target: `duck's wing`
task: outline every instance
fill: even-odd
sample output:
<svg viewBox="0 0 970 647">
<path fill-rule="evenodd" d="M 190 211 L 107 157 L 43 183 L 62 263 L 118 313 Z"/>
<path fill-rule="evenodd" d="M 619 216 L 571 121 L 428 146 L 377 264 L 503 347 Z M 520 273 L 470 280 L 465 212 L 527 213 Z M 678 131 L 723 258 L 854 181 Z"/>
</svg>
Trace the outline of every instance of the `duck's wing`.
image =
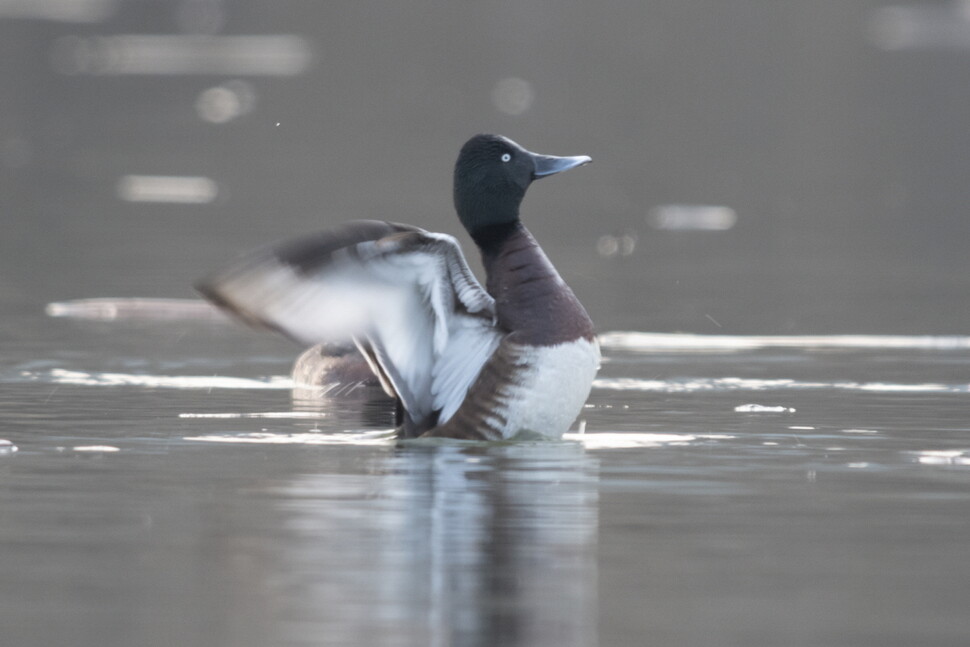
<svg viewBox="0 0 970 647">
<path fill-rule="evenodd" d="M 201 281 L 196 287 L 204 296 L 252 325 L 277 330 L 305 345 L 354 339 L 390 394 L 399 397 L 412 420 L 417 424 L 445 420 L 453 414 L 502 335 L 495 327 L 494 301 L 476 280 L 453 237 L 399 224 L 361 220 L 333 230 L 258 250 L 226 269 Z"/>
</svg>

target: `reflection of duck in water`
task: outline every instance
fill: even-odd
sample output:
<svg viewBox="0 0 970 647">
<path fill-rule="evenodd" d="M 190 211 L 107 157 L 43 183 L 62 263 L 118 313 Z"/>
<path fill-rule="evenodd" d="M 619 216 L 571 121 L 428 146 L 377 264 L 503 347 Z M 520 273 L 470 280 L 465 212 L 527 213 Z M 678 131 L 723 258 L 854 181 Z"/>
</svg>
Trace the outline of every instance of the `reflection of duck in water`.
<svg viewBox="0 0 970 647">
<path fill-rule="evenodd" d="M 351 339 L 385 391 L 398 401 L 400 434 L 500 440 L 528 430 L 559 438 L 583 407 L 599 364 L 599 351 L 589 316 L 519 218 L 519 206 L 531 181 L 588 163 L 590 157 L 557 157 L 534 154 L 501 135 L 477 135 L 464 144 L 454 168 L 454 201 L 459 218 L 480 249 L 487 276 L 486 292 L 473 276 L 454 238 L 408 225 L 374 221 L 356 221 L 330 231 L 257 252 L 198 285 L 203 295 L 249 323 L 278 330 L 306 345 Z M 316 355 L 332 370 L 356 371 L 361 365 L 352 355 L 314 351 L 301 357 L 300 381 L 323 382 L 312 358 Z"/>
</svg>

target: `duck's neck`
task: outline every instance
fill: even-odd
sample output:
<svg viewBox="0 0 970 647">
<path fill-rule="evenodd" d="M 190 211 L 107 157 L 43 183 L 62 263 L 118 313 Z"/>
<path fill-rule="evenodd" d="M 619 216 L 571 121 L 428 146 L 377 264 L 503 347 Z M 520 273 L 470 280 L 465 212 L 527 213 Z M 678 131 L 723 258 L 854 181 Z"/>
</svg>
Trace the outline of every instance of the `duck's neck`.
<svg viewBox="0 0 970 647">
<path fill-rule="evenodd" d="M 495 225 L 476 231 L 473 237 L 480 248 L 487 277 L 486 288 L 495 300 L 498 324 L 510 332 L 516 332 L 523 342 L 542 345 L 549 345 L 582 337 L 593 338 L 593 326 L 585 310 L 561 277 L 529 231 L 519 221 L 505 225 Z"/>
<path fill-rule="evenodd" d="M 490 225 L 478 228 L 471 232 L 471 236 L 481 251 L 484 258 L 499 253 L 507 240 L 523 232 L 531 238 L 531 234 L 525 229 L 520 220 L 516 219 L 512 221 Z"/>
</svg>

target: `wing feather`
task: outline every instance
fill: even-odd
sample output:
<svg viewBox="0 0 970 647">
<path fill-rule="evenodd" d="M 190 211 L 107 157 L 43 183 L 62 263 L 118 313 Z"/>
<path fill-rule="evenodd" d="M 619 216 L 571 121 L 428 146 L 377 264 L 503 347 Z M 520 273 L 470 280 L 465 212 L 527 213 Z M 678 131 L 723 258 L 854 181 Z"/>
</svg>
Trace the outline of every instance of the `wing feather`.
<svg viewBox="0 0 970 647">
<path fill-rule="evenodd" d="M 365 340 L 368 349 L 414 421 L 438 419 L 443 422 L 456 411 L 468 389 L 502 335 L 495 327 L 494 302 L 474 277 L 453 237 L 393 223 L 358 221 L 344 227 L 255 252 L 196 286 L 206 297 L 255 326 L 276 329 L 306 345 L 354 339 Z"/>
<path fill-rule="evenodd" d="M 491 322 L 479 317 L 460 313 L 452 320 L 448 346 L 434 365 L 432 380 L 432 392 L 435 409 L 440 411 L 439 422 L 443 423 L 452 417 L 464 400 L 466 392 L 480 372 L 482 367 L 498 345 L 502 335 Z"/>
</svg>

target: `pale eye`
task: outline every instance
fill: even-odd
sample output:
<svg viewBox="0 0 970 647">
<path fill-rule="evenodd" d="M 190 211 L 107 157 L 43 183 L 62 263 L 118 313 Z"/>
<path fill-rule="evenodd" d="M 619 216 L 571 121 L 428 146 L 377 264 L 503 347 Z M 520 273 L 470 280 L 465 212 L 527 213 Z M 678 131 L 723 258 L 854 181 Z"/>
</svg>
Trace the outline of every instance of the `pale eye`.
<svg viewBox="0 0 970 647">
<path fill-rule="evenodd" d="M 508 153 L 504 153 L 501 157 L 501 161 L 504 162 L 509 162 L 511 159 L 511 155 Z"/>
</svg>

